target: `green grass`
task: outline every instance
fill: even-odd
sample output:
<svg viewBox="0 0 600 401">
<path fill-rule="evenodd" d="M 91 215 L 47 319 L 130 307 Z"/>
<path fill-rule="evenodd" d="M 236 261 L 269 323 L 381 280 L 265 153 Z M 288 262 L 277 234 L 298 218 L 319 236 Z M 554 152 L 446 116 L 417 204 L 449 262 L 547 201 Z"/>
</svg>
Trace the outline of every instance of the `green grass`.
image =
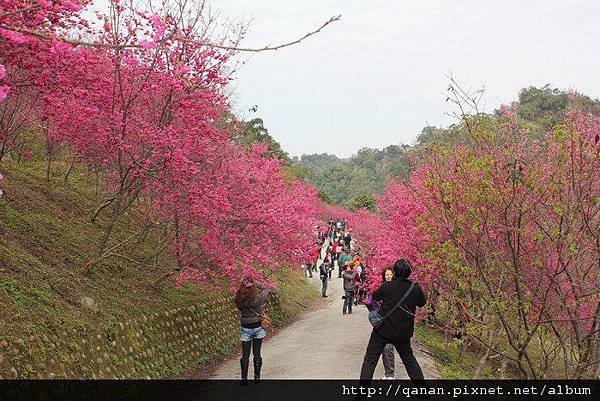
<svg viewBox="0 0 600 401">
<path fill-rule="evenodd" d="M 482 356 L 471 350 L 465 350 L 460 356 L 459 341 L 450 339 L 447 347 L 446 342 L 443 334 L 422 322 L 418 322 L 415 326 L 415 337 L 433 354 L 441 379 L 470 379 L 474 377 L 476 371 Z M 479 376 L 480 379 L 495 379 L 495 369 L 488 360 L 483 367 Z"/>
<path fill-rule="evenodd" d="M 196 304 L 222 301 L 227 289 L 220 293 L 207 292 L 191 284 L 176 289 L 173 279 L 159 280 L 168 269 L 177 265 L 166 254 L 159 257 L 155 264 L 163 268 L 144 267 L 121 258 L 106 259 L 94 267 L 89 275 L 84 272 L 84 266 L 96 252 L 105 222 L 101 214 L 96 224 L 89 221 L 95 209 L 101 202 L 102 196 L 96 194 L 95 181 L 84 167 L 76 166 L 67 184 L 61 179 L 67 166 L 56 162 L 50 182 L 45 180 L 45 165 L 42 161 L 28 160 L 18 164 L 3 161 L 2 172 L 5 177 L 1 186 L 7 194 L 0 201 L 0 339 L 12 344 L 21 340 L 29 341 L 47 337 L 48 341 L 63 344 L 54 351 L 39 348 L 40 353 L 56 354 L 65 363 L 61 369 L 69 372 L 69 364 L 77 361 L 66 354 L 77 351 L 75 345 L 68 345 L 69 333 L 97 332 L 104 338 L 115 338 L 117 322 L 140 319 L 142 316 Z M 316 299 L 316 291 L 299 273 L 276 276 L 283 294 L 309 302 Z M 120 249 L 119 253 L 130 259 L 140 261 L 150 257 L 160 239 L 160 232 L 152 232 L 144 239 L 135 239 Z M 130 219 L 125 218 L 116 225 L 111 240 L 112 244 L 129 236 L 142 226 L 141 219 L 133 212 Z M 272 300 L 270 308 L 278 321 L 283 322 L 299 311 L 298 306 L 284 297 Z M 21 353 L 12 354 L 12 365 L 31 375 L 35 373 L 32 359 L 43 357 Z M 145 369 L 154 370 L 166 376 L 175 376 L 184 372 L 186 367 L 170 360 Z M 214 352 L 199 359 L 205 363 L 215 356 L 228 352 L 232 346 L 228 337 L 212 345 Z M 93 298 L 99 310 L 87 309 L 80 304 L 83 296 Z M 219 317 L 216 313 L 205 318 L 217 325 Z M 0 341 L 0 353 L 10 354 Z M 2 364 L 0 364 L 0 376 L 6 377 Z M 152 337 L 152 329 L 146 328 L 148 337 Z M 159 339 L 148 338 L 159 346 Z"/>
</svg>

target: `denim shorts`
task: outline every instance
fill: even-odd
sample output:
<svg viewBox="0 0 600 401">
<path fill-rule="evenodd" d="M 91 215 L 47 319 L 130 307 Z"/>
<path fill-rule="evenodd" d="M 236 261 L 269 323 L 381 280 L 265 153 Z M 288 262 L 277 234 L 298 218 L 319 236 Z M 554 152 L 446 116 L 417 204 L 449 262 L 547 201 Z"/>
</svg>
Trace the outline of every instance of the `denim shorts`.
<svg viewBox="0 0 600 401">
<path fill-rule="evenodd" d="M 260 326 L 256 328 L 249 328 L 241 327 L 241 333 L 240 338 L 243 342 L 252 340 L 253 339 L 261 339 L 265 337 L 266 336 L 266 332 L 262 326 Z"/>
</svg>

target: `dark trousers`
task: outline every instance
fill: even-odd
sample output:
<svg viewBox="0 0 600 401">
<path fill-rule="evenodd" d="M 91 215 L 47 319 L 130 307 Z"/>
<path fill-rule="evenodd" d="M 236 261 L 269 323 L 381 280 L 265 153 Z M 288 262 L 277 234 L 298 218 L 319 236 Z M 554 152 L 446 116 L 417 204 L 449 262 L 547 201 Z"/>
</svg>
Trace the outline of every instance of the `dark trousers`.
<svg viewBox="0 0 600 401">
<path fill-rule="evenodd" d="M 382 358 L 386 377 L 394 377 L 395 371 L 395 350 L 393 344 L 387 344 L 384 348 L 382 354 Z"/>
<path fill-rule="evenodd" d="M 343 312 L 350 311 L 352 311 L 352 306 L 354 295 L 354 291 L 349 291 L 345 290 L 345 295 L 343 307 Z"/>
<path fill-rule="evenodd" d="M 250 354 L 251 348 L 253 352 L 254 361 L 261 360 L 261 351 L 262 339 L 258 339 L 254 339 L 249 341 L 242 341 L 242 360 L 249 361 Z"/>
<path fill-rule="evenodd" d="M 321 278 L 322 282 L 322 297 L 325 297 L 328 285 L 328 278 L 326 275 L 324 279 L 323 277 Z"/>
<path fill-rule="evenodd" d="M 389 340 L 373 331 L 372 332 L 363 361 L 360 377 L 361 384 L 366 384 L 371 381 L 377 364 L 386 344 L 390 343 L 394 345 L 403 363 L 410 378 L 414 383 L 423 382 L 424 378 L 422 371 L 413 353 L 410 342 L 410 338 L 394 342 Z"/>
</svg>

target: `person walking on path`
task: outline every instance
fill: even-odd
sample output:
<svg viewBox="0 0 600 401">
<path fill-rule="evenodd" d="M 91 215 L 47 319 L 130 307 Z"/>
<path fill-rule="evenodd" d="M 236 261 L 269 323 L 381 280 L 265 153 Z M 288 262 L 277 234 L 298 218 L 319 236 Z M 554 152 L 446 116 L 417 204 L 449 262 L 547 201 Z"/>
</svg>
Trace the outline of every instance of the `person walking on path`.
<svg viewBox="0 0 600 401">
<path fill-rule="evenodd" d="M 339 258 L 343 250 L 343 244 L 341 238 L 339 241 L 338 239 L 337 245 L 335 249 L 335 254 L 334 256 L 336 261 L 338 261 L 338 266 L 339 264 Z"/>
<path fill-rule="evenodd" d="M 309 254 L 307 258 L 307 260 L 304 265 L 305 269 L 305 274 L 308 273 L 309 279 L 313 277 L 314 257 L 314 247 L 316 244 L 314 245 L 309 250 Z"/>
<path fill-rule="evenodd" d="M 317 266 L 321 250 L 321 246 L 317 243 L 315 243 L 311 252 L 312 264 L 312 266 L 311 266 L 315 273 L 317 270 Z M 312 275 L 311 273 L 311 277 L 312 279 Z"/>
<path fill-rule="evenodd" d="M 323 264 L 327 264 L 328 270 L 328 278 L 331 279 L 331 272 L 333 271 L 334 267 L 334 262 L 332 249 L 332 245 L 329 245 L 326 251 L 326 254 L 323 260 Z"/>
<path fill-rule="evenodd" d="M 269 289 L 262 285 L 255 283 L 251 276 L 247 276 L 241 282 L 235 297 L 235 303 L 241 314 L 240 320 L 241 332 L 240 338 L 242 343 L 242 356 L 240 360 L 241 372 L 241 385 L 247 385 L 250 351 L 253 350 L 254 376 L 254 382 L 259 383 L 262 364 L 261 351 L 262 339 L 266 336 L 266 332 L 261 323 L 261 315 L 264 310 L 266 300 L 269 293 Z"/>
<path fill-rule="evenodd" d="M 332 263 L 336 261 L 338 256 L 338 252 L 337 251 L 340 245 L 338 241 L 336 240 L 335 239 L 331 245 L 331 251 Z"/>
<path fill-rule="evenodd" d="M 344 294 L 343 314 L 352 314 L 352 309 L 353 301 L 355 290 L 355 279 L 357 272 L 348 264 L 343 274 L 344 285 L 344 289 L 345 295 Z"/>
<path fill-rule="evenodd" d="M 350 257 L 346 254 L 345 250 L 342 250 L 338 259 L 338 278 L 342 278 L 342 272 L 343 272 L 345 268 L 346 262 L 350 261 Z"/>
<path fill-rule="evenodd" d="M 385 375 L 382 379 L 394 380 L 395 376 L 395 364 L 394 345 L 390 343 L 385 345 L 384 349 L 381 354 L 385 372 Z M 383 282 L 390 282 L 394 277 L 394 273 L 393 269 L 388 267 L 382 273 L 382 278 Z"/>
<path fill-rule="evenodd" d="M 405 294 L 409 294 L 399 307 L 394 310 L 382 323 L 379 327 L 373 329 L 365 354 L 360 375 L 361 384 L 366 385 L 371 381 L 378 361 L 381 354 L 387 344 L 393 344 L 397 350 L 411 380 L 416 383 L 423 382 L 424 378 L 421 368 L 414 355 L 410 343 L 414 330 L 414 317 L 417 307 L 425 306 L 426 298 L 421 287 L 416 283 L 412 283 L 409 279 L 412 269 L 411 263 L 404 259 L 400 259 L 394 263 L 394 280 L 384 282 L 372 295 L 373 302 L 381 301 L 380 315 L 384 316 L 395 307 Z M 408 292 L 412 285 L 412 291 Z"/>
<path fill-rule="evenodd" d="M 365 265 L 361 262 L 356 270 L 358 275 L 357 278 L 357 282 L 358 282 L 356 290 L 355 305 L 357 305 L 363 301 L 366 294 L 365 288 L 367 284 L 366 282 L 367 278 L 367 270 Z"/>
<path fill-rule="evenodd" d="M 311 278 L 313 278 L 312 271 L 312 266 L 311 262 L 307 262 L 304 264 L 304 268 L 305 276 L 307 272 L 308 273 L 308 277 Z"/>
<path fill-rule="evenodd" d="M 320 266 L 320 278 L 322 282 L 322 296 L 323 298 L 327 298 L 326 292 L 327 290 L 329 277 L 332 269 L 330 263 L 330 262 L 325 260 Z"/>
</svg>

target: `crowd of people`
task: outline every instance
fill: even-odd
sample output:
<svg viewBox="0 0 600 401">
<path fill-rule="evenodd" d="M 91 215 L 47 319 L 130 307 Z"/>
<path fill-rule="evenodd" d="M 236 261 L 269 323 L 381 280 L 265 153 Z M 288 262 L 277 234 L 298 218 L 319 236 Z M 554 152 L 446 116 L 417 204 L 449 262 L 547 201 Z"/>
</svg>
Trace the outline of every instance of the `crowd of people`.
<svg viewBox="0 0 600 401">
<path fill-rule="evenodd" d="M 363 303 L 370 312 L 382 317 L 380 324 L 374 327 L 368 343 L 360 374 L 361 382 L 371 381 L 380 356 L 383 361 L 385 372 L 385 379 L 394 379 L 394 348 L 398 353 L 412 381 L 419 382 L 424 380 L 422 371 L 412 351 L 410 340 L 413 334 L 416 309 L 425 305 L 426 299 L 423 291 L 420 286 L 409 279 L 413 267 L 407 259 L 400 259 L 392 266 L 386 267 L 382 273 L 382 284 L 374 291 L 369 291 L 369 269 L 361 255 L 358 241 L 353 240 L 351 231 L 345 220 L 338 221 L 330 220 L 325 227 L 316 226 L 315 241 L 310 253 L 310 259 L 305 265 L 305 272 L 311 279 L 318 270 L 322 284 L 321 291 L 323 298 L 327 298 L 328 284 L 337 265 L 337 278 L 343 280 L 344 289 L 342 315 L 353 314 L 353 307 Z M 263 312 L 269 289 L 254 281 L 251 277 L 244 277 L 236 294 L 235 302 L 240 312 L 240 337 L 242 344 L 242 356 L 240 360 L 242 384 L 247 384 L 250 350 L 253 354 L 254 370 L 254 381 L 259 384 L 262 359 L 260 352 L 262 340 L 266 335 Z"/>
<path fill-rule="evenodd" d="M 311 260 L 305 264 L 307 274 L 312 279 L 313 273 L 319 271 L 319 276 L 322 282 L 322 297 L 327 298 L 328 284 L 337 265 L 337 278 L 344 280 L 344 303 L 343 314 L 352 314 L 352 306 L 360 303 L 365 294 L 367 272 L 360 255 L 360 251 L 352 239 L 352 235 L 345 220 L 339 221 L 330 220 L 327 226 L 322 229 L 318 226 L 315 231 L 317 239 L 311 251 Z"/>
</svg>

